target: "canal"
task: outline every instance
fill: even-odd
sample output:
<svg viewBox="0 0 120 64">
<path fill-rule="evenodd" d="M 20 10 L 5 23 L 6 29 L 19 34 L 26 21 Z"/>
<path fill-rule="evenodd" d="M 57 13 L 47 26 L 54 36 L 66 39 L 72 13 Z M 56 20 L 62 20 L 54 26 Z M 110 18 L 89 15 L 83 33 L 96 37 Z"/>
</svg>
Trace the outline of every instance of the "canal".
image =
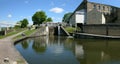
<svg viewBox="0 0 120 64">
<path fill-rule="evenodd" d="M 120 64 L 120 40 L 111 40 L 95 39 L 76 39 L 69 37 L 52 36 L 40 36 L 42 37 L 30 38 L 16 43 L 15 46 L 17 49 L 26 60 L 29 64 Z"/>
</svg>

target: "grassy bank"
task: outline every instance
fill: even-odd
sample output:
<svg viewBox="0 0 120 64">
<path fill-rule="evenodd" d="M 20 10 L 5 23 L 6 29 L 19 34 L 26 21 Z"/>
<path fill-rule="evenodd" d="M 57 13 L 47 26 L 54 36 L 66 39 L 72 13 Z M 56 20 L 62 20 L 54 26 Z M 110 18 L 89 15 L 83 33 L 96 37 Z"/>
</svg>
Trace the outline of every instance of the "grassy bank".
<svg viewBox="0 0 120 64">
<path fill-rule="evenodd" d="M 0 36 L 0 39 L 13 35 L 19 33 L 15 31 L 14 31 L 12 32 L 11 32 L 3 36 Z"/>
<path fill-rule="evenodd" d="M 7 35 L 0 35 L 0 39 L 13 35 L 18 33 L 24 30 L 26 30 L 26 28 L 20 28 L 18 29 L 14 29 L 6 34 Z"/>
<path fill-rule="evenodd" d="M 24 35 L 24 36 L 21 34 L 13 38 L 13 40 L 20 39 L 20 38 L 29 36 L 36 31 L 35 29 L 33 30 L 27 30 L 23 33 Z"/>
<path fill-rule="evenodd" d="M 70 33 L 73 33 L 75 30 L 75 28 L 73 27 L 65 27 L 65 30 Z"/>
</svg>

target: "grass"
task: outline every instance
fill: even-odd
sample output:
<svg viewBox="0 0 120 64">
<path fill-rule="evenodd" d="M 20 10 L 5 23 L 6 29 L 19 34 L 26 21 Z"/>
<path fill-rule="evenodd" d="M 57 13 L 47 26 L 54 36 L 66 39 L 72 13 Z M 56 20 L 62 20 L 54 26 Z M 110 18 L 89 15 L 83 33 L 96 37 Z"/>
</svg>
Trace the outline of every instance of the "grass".
<svg viewBox="0 0 120 64">
<path fill-rule="evenodd" d="M 13 32 L 11 32 L 3 36 L 0 36 L 0 39 L 10 36 L 14 34 L 15 34 L 19 33 L 15 31 Z"/>
<path fill-rule="evenodd" d="M 24 32 L 25 36 L 29 36 L 36 31 L 35 29 L 33 30 L 27 30 Z M 18 39 L 23 37 L 21 34 L 17 36 L 12 39 Z"/>
<path fill-rule="evenodd" d="M 22 29 L 24 28 L 19 29 L 21 28 L 17 29 L 13 30 L 15 31 L 10 32 L 5 35 L 1 35 L 0 38 L 0 39 L 13 35 L 25 30 L 26 30 L 26 28 Z M 35 30 L 28 30 L 23 33 L 27 36 L 33 33 Z M 14 38 L 19 38 L 23 36 L 19 35 Z"/>
<path fill-rule="evenodd" d="M 70 33 L 73 33 L 75 30 L 75 28 L 73 27 L 66 27 L 65 30 Z"/>
<path fill-rule="evenodd" d="M 25 35 L 27 35 L 28 36 L 32 34 L 32 33 L 36 31 L 35 29 L 33 30 L 29 30 L 25 32 L 24 31 Z"/>
<path fill-rule="evenodd" d="M 23 28 L 15 29 L 14 27 L 13 31 L 10 32 L 5 35 L 0 35 L 0 39 L 13 35 L 18 33 L 22 31 L 27 29 L 28 28 Z"/>
</svg>

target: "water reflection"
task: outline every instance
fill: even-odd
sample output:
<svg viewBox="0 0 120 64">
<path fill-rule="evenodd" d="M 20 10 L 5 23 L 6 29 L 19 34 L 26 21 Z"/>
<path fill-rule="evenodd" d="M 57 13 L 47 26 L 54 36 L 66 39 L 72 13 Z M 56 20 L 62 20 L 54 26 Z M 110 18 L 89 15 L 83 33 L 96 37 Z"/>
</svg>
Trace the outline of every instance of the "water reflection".
<svg viewBox="0 0 120 64">
<path fill-rule="evenodd" d="M 30 64 L 120 64 L 120 40 L 103 40 L 97 39 L 99 40 L 89 39 L 78 39 L 63 37 L 57 37 L 53 36 L 47 37 L 49 36 L 43 36 L 43 37 L 28 39 L 23 41 L 19 43 L 15 46 L 20 52 L 23 56 L 29 63 Z"/>
<path fill-rule="evenodd" d="M 118 39 L 117 41 L 113 40 L 86 40 L 88 41 L 83 40 L 82 42 L 85 42 L 82 44 L 84 51 L 84 59 L 81 59 L 77 58 L 81 61 L 79 62 L 83 62 L 80 64 L 120 64 L 120 50 L 119 52 L 120 46 L 120 42 Z"/>
<path fill-rule="evenodd" d="M 34 38 L 34 42 L 32 46 L 32 47 L 36 53 L 44 53 L 46 51 L 46 47 L 47 43 L 46 37 L 41 37 L 43 38 Z"/>
<path fill-rule="evenodd" d="M 23 41 L 22 40 L 21 44 L 24 49 L 27 49 L 29 45 L 27 41 L 27 40 Z"/>
</svg>

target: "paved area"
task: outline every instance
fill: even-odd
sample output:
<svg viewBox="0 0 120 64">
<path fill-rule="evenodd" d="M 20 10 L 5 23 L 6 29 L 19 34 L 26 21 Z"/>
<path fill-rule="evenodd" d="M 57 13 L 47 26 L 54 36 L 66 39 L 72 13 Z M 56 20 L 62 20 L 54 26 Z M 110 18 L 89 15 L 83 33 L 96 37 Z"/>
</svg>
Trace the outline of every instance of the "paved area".
<svg viewBox="0 0 120 64">
<path fill-rule="evenodd" d="M 20 33 L 14 35 L 1 39 L 0 40 L 0 64 L 27 64 L 27 63 L 24 59 L 16 49 L 14 46 L 14 42 L 13 42 L 12 38 L 24 32 L 20 32 Z"/>
</svg>

